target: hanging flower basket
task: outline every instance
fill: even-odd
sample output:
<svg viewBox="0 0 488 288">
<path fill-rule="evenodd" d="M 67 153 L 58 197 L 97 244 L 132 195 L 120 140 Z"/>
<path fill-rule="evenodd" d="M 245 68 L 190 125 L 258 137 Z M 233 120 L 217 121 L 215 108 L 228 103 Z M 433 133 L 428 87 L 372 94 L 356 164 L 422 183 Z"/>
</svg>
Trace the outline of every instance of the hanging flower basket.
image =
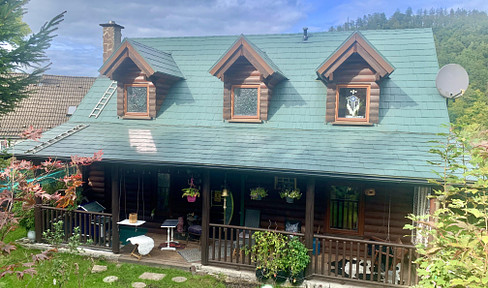
<svg viewBox="0 0 488 288">
<path fill-rule="evenodd" d="M 200 196 L 199 189 L 195 186 L 193 177 L 191 178 L 189 182 L 189 187 L 182 189 L 183 192 L 182 197 L 187 197 L 187 201 L 190 202 L 195 202 L 196 198 Z"/>
<path fill-rule="evenodd" d="M 257 187 L 250 190 L 250 198 L 253 200 L 260 200 L 268 195 L 267 190 L 262 187 Z"/>
<path fill-rule="evenodd" d="M 294 188 L 296 189 L 286 189 L 281 192 L 280 193 L 280 197 L 285 199 L 287 203 L 294 203 L 295 198 L 296 199 L 298 200 L 301 198 L 302 194 L 298 188 Z"/>
</svg>

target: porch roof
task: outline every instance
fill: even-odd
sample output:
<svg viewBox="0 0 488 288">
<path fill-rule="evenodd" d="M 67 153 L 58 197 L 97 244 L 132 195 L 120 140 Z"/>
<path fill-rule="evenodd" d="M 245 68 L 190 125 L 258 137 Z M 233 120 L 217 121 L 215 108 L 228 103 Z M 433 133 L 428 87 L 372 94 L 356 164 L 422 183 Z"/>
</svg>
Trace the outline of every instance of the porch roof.
<svg viewBox="0 0 488 288">
<path fill-rule="evenodd" d="M 435 81 L 438 65 L 432 29 L 406 29 L 408 30 L 362 31 L 362 35 L 395 67 L 395 71 L 380 82 L 379 123 L 372 126 L 340 126 L 325 123 L 325 115 L 327 86 L 317 78 L 316 70 L 353 32 L 315 32 L 304 42 L 302 34 L 246 35 L 248 39 L 274 63 L 287 78 L 276 86 L 269 101 L 268 120 L 260 124 L 223 122 L 223 83 L 208 72 L 240 36 L 141 38 L 132 40 L 151 48 L 169 53 L 185 78 L 172 86 L 154 120 L 131 120 L 117 117 L 117 97 L 112 97 L 98 117 L 88 117 L 112 81 L 108 78 L 99 76 L 69 122 L 44 133 L 42 143 L 80 124 L 89 126 L 32 153 L 25 152 L 40 143 L 26 140 L 15 147 L 16 155 L 30 157 L 67 157 L 72 154 L 88 155 L 100 149 L 104 150 L 104 159 L 110 161 L 150 163 L 276 170 L 289 172 L 331 174 L 345 176 L 370 176 L 397 179 L 423 179 L 435 177 L 426 161 L 433 158 L 428 152 L 432 144 L 427 141 L 437 138 L 436 133 L 449 131 L 440 125 L 449 123 L 445 100 L 436 92 Z"/>
<path fill-rule="evenodd" d="M 127 163 L 185 165 L 197 167 L 213 167 L 267 170 L 306 174 L 323 174 L 354 177 L 363 176 L 398 179 L 402 178 L 421 179 L 432 177 L 431 173 L 432 167 L 427 164 L 426 160 L 434 160 L 426 157 L 431 146 L 432 134 L 376 131 L 327 131 L 292 129 L 265 129 L 234 127 L 189 127 L 170 125 L 140 125 L 135 121 L 129 125 L 117 123 L 92 123 L 67 137 L 38 151 L 35 157 L 70 157 L 75 150 L 77 154 L 88 156 L 101 149 L 104 153 L 103 157 L 104 161 L 122 161 Z M 38 143 L 26 141 L 16 145 L 16 151 L 25 151 L 34 144 L 39 145 L 74 127 L 74 123 L 67 123 L 45 133 Z"/>
</svg>

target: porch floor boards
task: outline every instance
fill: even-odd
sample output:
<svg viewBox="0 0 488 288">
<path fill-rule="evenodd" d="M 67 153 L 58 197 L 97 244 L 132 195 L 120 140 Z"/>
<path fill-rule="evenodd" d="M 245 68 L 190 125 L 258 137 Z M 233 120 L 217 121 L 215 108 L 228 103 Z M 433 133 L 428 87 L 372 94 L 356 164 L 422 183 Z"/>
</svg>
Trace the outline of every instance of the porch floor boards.
<svg viewBox="0 0 488 288">
<path fill-rule="evenodd" d="M 161 266 L 186 270 L 190 270 L 193 263 L 199 263 L 201 261 L 189 263 L 177 252 L 185 249 L 200 248 L 199 243 L 195 241 L 189 241 L 187 245 L 186 240 L 174 240 L 186 245 L 185 248 L 174 251 L 170 251 L 166 250 L 162 251 L 158 248 L 161 243 L 165 243 L 167 238 L 166 229 L 162 230 L 157 233 L 147 233 L 146 236 L 151 237 L 154 241 L 155 245 L 149 255 L 142 256 L 140 260 L 130 255 L 134 247 L 130 242 L 121 248 L 119 261 L 124 262 L 142 264 L 152 266 Z"/>
</svg>

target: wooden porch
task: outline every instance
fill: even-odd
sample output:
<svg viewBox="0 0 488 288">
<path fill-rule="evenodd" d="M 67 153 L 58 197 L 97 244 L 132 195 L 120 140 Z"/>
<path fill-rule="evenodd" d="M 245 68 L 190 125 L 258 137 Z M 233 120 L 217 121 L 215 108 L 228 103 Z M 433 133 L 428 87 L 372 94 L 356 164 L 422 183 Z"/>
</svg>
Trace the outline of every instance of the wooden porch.
<svg viewBox="0 0 488 288">
<path fill-rule="evenodd" d="M 293 204 L 286 204 L 275 191 L 267 199 L 260 201 L 248 200 L 248 189 L 266 181 L 270 176 L 250 177 L 249 184 L 246 176 L 239 174 L 232 176 L 218 171 L 211 174 L 209 170 L 199 171 L 202 197 L 195 203 L 177 202 L 182 201 L 180 193 L 173 193 L 169 184 L 166 189 L 170 204 L 170 213 L 164 217 L 177 218 L 190 210 L 199 212 L 202 230 L 199 243 L 192 242 L 183 250 L 196 249 L 200 255 L 198 262 L 204 265 L 222 266 L 243 269 L 254 270 L 255 264 L 252 260 L 252 255 L 244 255 L 241 248 L 252 245 L 251 239 L 239 237 L 239 235 L 259 231 L 274 230 L 284 234 L 298 236 L 308 249 L 312 261 L 306 272 L 306 278 L 394 287 L 414 285 L 417 281 L 414 266 L 411 261 L 415 259 L 415 247 L 401 243 L 386 241 L 386 239 L 399 239 L 406 234 L 402 228 L 405 223 L 404 217 L 410 208 L 405 187 L 392 188 L 398 190 L 392 199 L 391 187 L 377 185 L 377 196 L 365 198 L 364 193 L 358 201 L 328 201 L 325 193 L 318 193 L 337 182 L 325 182 L 321 179 L 316 185 L 316 179 L 312 177 L 302 177 L 300 183 L 304 197 Z M 71 235 L 75 226 L 81 226 L 80 241 L 92 245 L 118 253 L 127 261 L 139 261 L 130 255 L 132 245 L 120 246 L 120 229 L 117 223 L 122 215 L 127 214 L 129 202 L 119 200 L 130 197 L 128 176 L 121 168 L 107 167 L 101 175 L 92 173 L 89 182 L 105 184 L 94 184 L 92 190 L 99 187 L 99 198 L 113 213 L 102 213 L 61 209 L 43 206 L 36 206 L 36 239 L 42 239 L 42 232 L 52 227 L 52 223 L 63 219 L 67 233 Z M 155 246 L 151 253 L 152 257 L 143 257 L 140 261 L 151 264 L 189 268 L 193 262 L 188 262 L 176 251 L 159 251 L 158 246 L 166 240 L 166 229 L 159 229 L 159 220 L 154 219 L 154 229 L 148 235 L 155 240 Z M 331 207 L 344 211 L 347 205 L 360 212 L 368 211 L 366 217 L 359 219 L 344 213 L 339 224 L 350 225 L 354 222 L 363 222 L 358 235 L 339 234 L 323 228 L 329 220 L 326 212 Z M 233 190 L 236 200 L 236 214 L 231 223 L 223 224 L 217 212 L 223 206 L 213 206 L 214 191 L 220 188 L 222 182 Z M 260 210 L 261 217 L 257 226 L 247 227 L 244 218 L 247 210 Z M 284 232 L 284 221 L 295 220 L 303 225 L 298 233 Z M 151 191 L 155 186 L 145 185 L 142 177 L 136 186 Z M 142 219 L 148 219 L 147 213 L 150 209 L 143 209 Z M 181 183 L 173 183 L 179 192 Z M 149 173 L 145 173 L 147 179 L 151 179 Z M 134 195 L 140 195 L 137 188 Z M 274 223 L 271 228 L 267 221 Z M 405 243 L 411 241 L 407 236 Z M 171 172 L 165 172 L 168 178 Z M 272 185 L 268 179 L 268 188 Z"/>
</svg>

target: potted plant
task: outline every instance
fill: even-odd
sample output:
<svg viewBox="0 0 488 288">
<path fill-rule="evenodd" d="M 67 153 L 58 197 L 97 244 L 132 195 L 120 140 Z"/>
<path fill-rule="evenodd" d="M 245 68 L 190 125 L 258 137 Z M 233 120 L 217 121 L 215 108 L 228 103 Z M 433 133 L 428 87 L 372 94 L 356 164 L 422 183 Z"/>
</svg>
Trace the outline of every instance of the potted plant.
<svg viewBox="0 0 488 288">
<path fill-rule="evenodd" d="M 191 178 L 189 182 L 189 187 L 185 188 L 182 189 L 183 192 L 182 197 L 187 197 L 187 201 L 190 202 L 195 202 L 197 197 L 199 197 L 200 196 L 199 189 L 195 186 L 193 177 Z"/>
<path fill-rule="evenodd" d="M 279 271 L 286 271 L 286 267 L 284 265 L 284 260 L 286 245 L 286 238 L 283 234 L 272 231 L 263 231 L 265 232 L 258 231 L 253 234 L 254 242 L 250 249 L 245 250 L 246 254 L 251 253 L 253 260 L 256 264 L 256 277 L 261 281 L 265 280 L 271 277 L 278 279 Z"/>
<path fill-rule="evenodd" d="M 281 193 L 280 191 L 280 196 L 281 198 L 285 198 L 287 203 L 293 203 L 296 198 L 297 200 L 301 198 L 302 194 L 298 188 L 294 188 L 292 189 L 284 189 Z"/>
<path fill-rule="evenodd" d="M 288 242 L 286 251 L 287 251 L 284 262 L 289 269 L 290 275 L 289 280 L 292 285 L 301 285 L 304 280 L 304 271 L 307 266 L 310 262 L 310 257 L 308 254 L 308 250 L 304 244 L 300 242 L 299 237 L 292 237 Z"/>
<path fill-rule="evenodd" d="M 267 190 L 262 187 L 257 187 L 250 190 L 250 196 L 252 200 L 260 200 L 268 195 Z"/>
</svg>

